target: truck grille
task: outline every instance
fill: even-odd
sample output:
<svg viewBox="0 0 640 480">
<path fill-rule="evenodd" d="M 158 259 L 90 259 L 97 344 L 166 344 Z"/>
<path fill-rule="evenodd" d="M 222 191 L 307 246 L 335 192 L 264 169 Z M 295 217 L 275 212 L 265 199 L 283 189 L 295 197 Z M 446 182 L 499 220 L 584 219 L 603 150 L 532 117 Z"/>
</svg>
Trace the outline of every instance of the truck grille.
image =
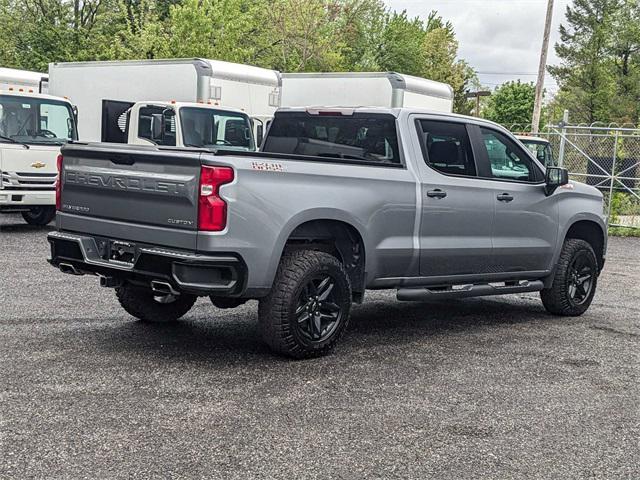
<svg viewBox="0 0 640 480">
<path fill-rule="evenodd" d="M 20 172 L 9 172 L 3 171 L 1 174 L 1 179 L 2 189 L 15 191 L 26 190 L 55 190 L 56 173 L 42 173 Z"/>
</svg>

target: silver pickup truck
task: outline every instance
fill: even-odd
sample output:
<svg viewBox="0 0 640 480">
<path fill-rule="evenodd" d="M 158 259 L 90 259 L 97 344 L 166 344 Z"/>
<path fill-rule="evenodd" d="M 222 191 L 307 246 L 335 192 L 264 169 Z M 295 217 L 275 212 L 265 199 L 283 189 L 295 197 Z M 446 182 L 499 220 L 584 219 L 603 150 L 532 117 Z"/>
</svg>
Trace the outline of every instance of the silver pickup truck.
<svg viewBox="0 0 640 480">
<path fill-rule="evenodd" d="M 417 301 L 539 291 L 546 310 L 556 315 L 580 315 L 590 306 L 605 259 L 606 234 L 601 193 L 593 187 L 569 181 L 565 169 L 542 166 L 510 133 L 498 125 L 475 118 L 410 109 L 354 108 L 279 109 L 266 135 L 260 152 L 241 152 L 222 146 L 216 150 L 73 143 L 62 148 L 57 196 L 57 230 L 47 236 L 51 246 L 50 263 L 67 274 L 97 274 L 103 287 L 112 287 L 125 311 L 145 322 L 175 321 L 189 311 L 198 296 L 208 296 L 217 308 L 233 308 L 250 299 L 259 299 L 259 321 L 265 341 L 276 351 L 296 358 L 321 355 L 332 349 L 346 328 L 352 302 L 362 302 L 366 289 L 396 289 L 398 300 Z"/>
</svg>

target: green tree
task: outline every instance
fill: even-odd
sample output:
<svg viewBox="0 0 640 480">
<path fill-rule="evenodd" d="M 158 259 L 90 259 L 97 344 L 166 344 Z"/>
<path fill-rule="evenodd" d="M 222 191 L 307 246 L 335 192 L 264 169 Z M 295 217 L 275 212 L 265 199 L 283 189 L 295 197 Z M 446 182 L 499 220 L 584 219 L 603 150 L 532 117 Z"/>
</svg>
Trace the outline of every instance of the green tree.
<svg viewBox="0 0 640 480">
<path fill-rule="evenodd" d="M 614 47 L 614 21 L 621 7 L 621 0 L 574 0 L 573 5 L 566 8 L 566 24 L 560 26 L 560 42 L 555 47 L 556 52 L 562 62 L 560 66 L 549 67 L 549 70 L 556 79 L 561 89 L 564 106 L 569 109 L 573 120 L 580 122 L 608 121 L 612 118 L 614 99 L 616 92 L 615 66 L 610 54 Z"/>
<path fill-rule="evenodd" d="M 489 98 L 485 107 L 482 112 L 483 117 L 506 126 L 514 124 L 519 124 L 526 125 L 531 124 L 535 93 L 535 85 L 532 83 L 523 83 L 518 80 L 505 83 L 498 87 Z"/>
<path fill-rule="evenodd" d="M 615 14 L 613 20 L 613 43 L 611 51 L 615 67 L 614 71 L 616 79 L 617 91 L 617 101 L 612 105 L 615 119 L 621 122 L 640 123 L 640 2 L 636 0 L 623 0 L 622 4 Z"/>
<path fill-rule="evenodd" d="M 395 71 L 412 75 L 421 75 L 425 69 L 425 43 L 427 32 L 422 21 L 417 18 L 409 19 L 405 11 L 398 13 L 394 12 L 387 17 L 382 32 L 376 58 L 376 62 L 379 68 L 384 71 Z"/>
<path fill-rule="evenodd" d="M 424 64 L 421 76 L 451 85 L 454 95 L 454 109 L 455 113 L 470 114 L 473 104 L 465 98 L 465 92 L 477 83 L 477 77 L 474 70 L 463 60 L 458 59 L 458 44 L 453 27 L 450 22 L 445 22 L 435 11 L 430 13 L 426 26 L 426 35 L 424 41 Z"/>
<path fill-rule="evenodd" d="M 214 58 L 288 71 L 395 71 L 429 78 L 451 84 L 455 93 L 456 112 L 469 113 L 464 92 L 475 79 L 474 71 L 463 61 L 457 58 L 458 45 L 452 26 L 434 12 L 424 21 L 388 9 L 381 0 L 0 0 L 0 65 L 46 71 L 48 62 L 61 61 L 194 57 Z"/>
</svg>

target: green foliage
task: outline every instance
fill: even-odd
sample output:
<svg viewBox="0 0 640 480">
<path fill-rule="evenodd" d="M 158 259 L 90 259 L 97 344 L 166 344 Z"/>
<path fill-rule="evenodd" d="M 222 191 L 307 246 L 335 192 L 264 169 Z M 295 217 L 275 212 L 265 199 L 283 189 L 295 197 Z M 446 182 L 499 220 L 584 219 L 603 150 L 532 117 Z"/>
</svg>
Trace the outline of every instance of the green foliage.
<svg viewBox="0 0 640 480">
<path fill-rule="evenodd" d="M 489 98 L 485 108 L 482 113 L 485 118 L 504 125 L 519 124 L 531 124 L 535 95 L 535 85 L 532 83 L 521 83 L 519 80 L 515 82 L 507 82 L 497 88 Z"/>
<path fill-rule="evenodd" d="M 463 61 L 457 58 L 458 44 L 451 24 L 432 12 L 426 21 L 388 10 L 380 0 L 0 0 L 0 65 L 46 72 L 48 62 L 153 58 L 203 57 L 257 65 L 289 72 L 302 71 L 395 71 L 429 78 L 451 84 L 456 96 L 456 110 L 468 114 L 464 92 L 476 79 L 474 71 Z"/>
<path fill-rule="evenodd" d="M 573 122 L 638 122 L 640 117 L 640 6 L 637 0 L 574 0 L 573 5 L 566 7 L 566 24 L 560 26 L 560 43 L 556 44 L 556 52 L 562 61 L 561 65 L 548 68 L 561 87 L 557 100 L 561 110 L 568 108 Z"/>
<path fill-rule="evenodd" d="M 608 234 L 611 236 L 626 237 L 640 237 L 640 228 L 624 227 L 610 227 L 608 230 Z"/>
</svg>

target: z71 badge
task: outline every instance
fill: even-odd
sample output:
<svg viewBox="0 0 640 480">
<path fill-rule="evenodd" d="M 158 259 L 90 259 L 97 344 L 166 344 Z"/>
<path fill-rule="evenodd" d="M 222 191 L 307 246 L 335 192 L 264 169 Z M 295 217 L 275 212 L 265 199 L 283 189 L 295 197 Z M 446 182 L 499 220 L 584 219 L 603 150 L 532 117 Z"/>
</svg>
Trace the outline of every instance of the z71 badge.
<svg viewBox="0 0 640 480">
<path fill-rule="evenodd" d="M 266 162 L 262 162 L 253 161 L 251 164 L 251 168 L 255 170 L 264 171 L 282 172 L 285 171 L 284 167 L 281 163 Z"/>
</svg>

